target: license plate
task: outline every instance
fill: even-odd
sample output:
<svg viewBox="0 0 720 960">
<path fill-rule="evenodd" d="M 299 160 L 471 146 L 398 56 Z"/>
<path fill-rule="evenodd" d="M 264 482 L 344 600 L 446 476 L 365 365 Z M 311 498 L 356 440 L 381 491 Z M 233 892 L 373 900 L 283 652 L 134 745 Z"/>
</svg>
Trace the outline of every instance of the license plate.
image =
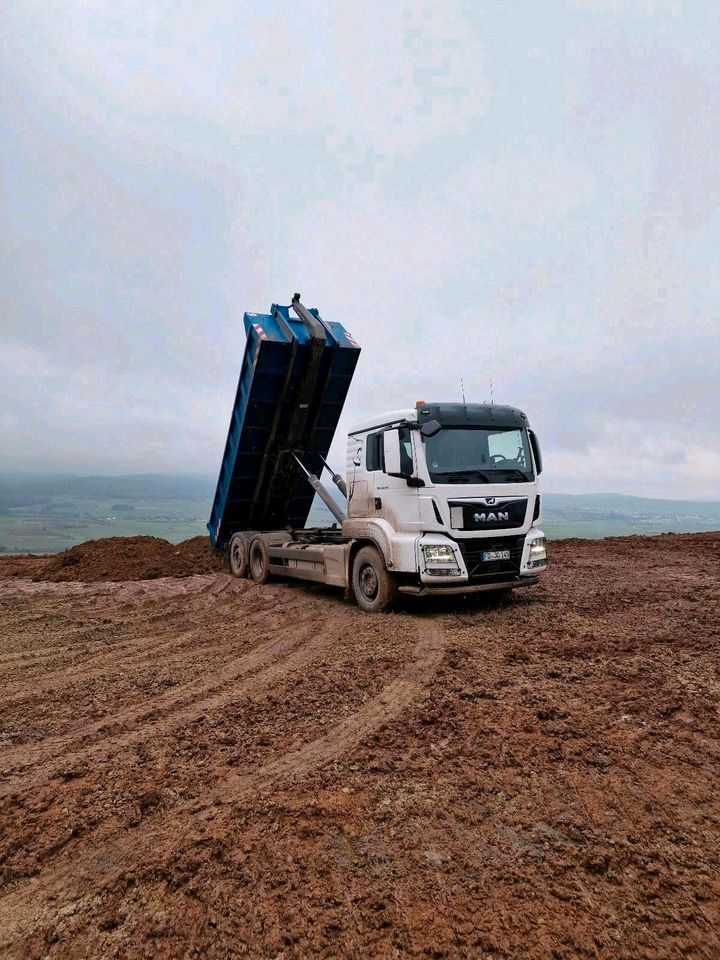
<svg viewBox="0 0 720 960">
<path fill-rule="evenodd" d="M 510 550 L 497 550 L 495 551 L 485 551 L 481 553 L 481 557 L 482 561 L 487 561 L 510 560 Z"/>
</svg>

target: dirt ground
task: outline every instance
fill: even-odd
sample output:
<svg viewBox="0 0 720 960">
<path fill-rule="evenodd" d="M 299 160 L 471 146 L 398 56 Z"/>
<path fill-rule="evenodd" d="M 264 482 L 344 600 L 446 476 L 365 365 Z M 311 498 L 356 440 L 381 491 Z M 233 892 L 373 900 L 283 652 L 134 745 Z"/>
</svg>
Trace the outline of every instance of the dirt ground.
<svg viewBox="0 0 720 960">
<path fill-rule="evenodd" d="M 114 537 L 86 542 L 54 555 L 27 555 L 0 557 L 0 577 L 29 577 L 35 581 L 66 582 L 70 581 L 93 582 L 111 582 L 169 577 L 183 577 L 226 570 L 226 562 L 212 550 L 208 537 L 198 536 L 175 545 L 163 539 L 151 536 Z"/>
<path fill-rule="evenodd" d="M 66 958 L 299 957 L 650 958 L 720 958 L 720 533 L 551 543 L 551 567 L 541 585 L 504 598 L 411 603 L 392 615 L 365 615 L 335 592 L 296 584 L 253 585 L 218 570 L 200 542 L 167 548 L 133 542 L 75 547 L 75 560 L 0 560 L 0 956 Z"/>
</svg>

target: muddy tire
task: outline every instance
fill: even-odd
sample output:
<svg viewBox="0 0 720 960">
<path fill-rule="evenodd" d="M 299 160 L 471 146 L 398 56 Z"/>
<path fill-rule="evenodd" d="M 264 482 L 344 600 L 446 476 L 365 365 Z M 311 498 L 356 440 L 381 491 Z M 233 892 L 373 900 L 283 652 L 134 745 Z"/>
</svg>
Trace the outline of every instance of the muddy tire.
<svg viewBox="0 0 720 960">
<path fill-rule="evenodd" d="M 247 538 L 242 534 L 234 534 L 230 541 L 229 550 L 229 559 L 231 571 L 234 576 L 241 578 L 247 578 L 249 571 L 249 544 Z"/>
<path fill-rule="evenodd" d="M 394 577 L 387 572 L 383 559 L 379 551 L 374 547 L 368 546 L 361 549 L 355 557 L 352 570 L 352 581 L 353 591 L 357 602 L 361 609 L 368 612 L 380 612 L 390 610 L 396 603 L 398 596 L 398 586 Z"/>
<path fill-rule="evenodd" d="M 270 562 L 268 549 L 266 543 L 260 538 L 256 538 L 251 541 L 249 552 L 249 572 L 251 577 L 256 583 L 261 584 L 266 583 L 270 576 Z"/>
</svg>

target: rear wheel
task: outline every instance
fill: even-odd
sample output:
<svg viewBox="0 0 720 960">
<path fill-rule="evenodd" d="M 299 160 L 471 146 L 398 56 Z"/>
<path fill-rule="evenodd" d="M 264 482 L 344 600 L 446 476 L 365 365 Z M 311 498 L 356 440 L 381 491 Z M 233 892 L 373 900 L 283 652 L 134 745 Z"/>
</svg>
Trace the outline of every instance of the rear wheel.
<svg viewBox="0 0 720 960">
<path fill-rule="evenodd" d="M 266 583 L 270 575 L 270 564 L 268 548 L 263 539 L 256 538 L 250 543 L 249 556 L 249 569 L 250 575 L 255 582 L 259 584 Z"/>
<path fill-rule="evenodd" d="M 230 541 L 229 550 L 230 569 L 233 575 L 240 578 L 244 578 L 248 576 L 249 557 L 248 542 L 246 537 L 242 534 L 234 534 Z"/>
<path fill-rule="evenodd" d="M 358 605 L 367 612 L 379 612 L 389 610 L 395 605 L 398 595 L 398 587 L 395 578 L 387 572 L 381 553 L 374 547 L 368 546 L 362 548 L 356 555 L 353 565 L 352 578 L 353 590 Z"/>
</svg>

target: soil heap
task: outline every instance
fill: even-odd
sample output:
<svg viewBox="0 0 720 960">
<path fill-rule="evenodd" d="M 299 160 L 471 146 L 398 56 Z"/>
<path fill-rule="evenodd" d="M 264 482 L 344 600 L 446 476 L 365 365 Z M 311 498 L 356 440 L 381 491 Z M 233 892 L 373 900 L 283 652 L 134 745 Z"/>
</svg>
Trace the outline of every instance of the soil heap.
<svg viewBox="0 0 720 960">
<path fill-rule="evenodd" d="M 161 538 L 150 536 L 131 537 L 113 537 L 89 541 L 70 548 L 58 554 L 40 557 L 20 556 L 0 558 L 0 576 L 30 577 L 35 580 L 58 582 L 77 581 L 84 582 L 142 580 L 163 577 L 183 577 L 221 571 L 224 567 L 223 558 L 213 551 L 207 537 L 198 536 L 174 545 Z"/>
</svg>

